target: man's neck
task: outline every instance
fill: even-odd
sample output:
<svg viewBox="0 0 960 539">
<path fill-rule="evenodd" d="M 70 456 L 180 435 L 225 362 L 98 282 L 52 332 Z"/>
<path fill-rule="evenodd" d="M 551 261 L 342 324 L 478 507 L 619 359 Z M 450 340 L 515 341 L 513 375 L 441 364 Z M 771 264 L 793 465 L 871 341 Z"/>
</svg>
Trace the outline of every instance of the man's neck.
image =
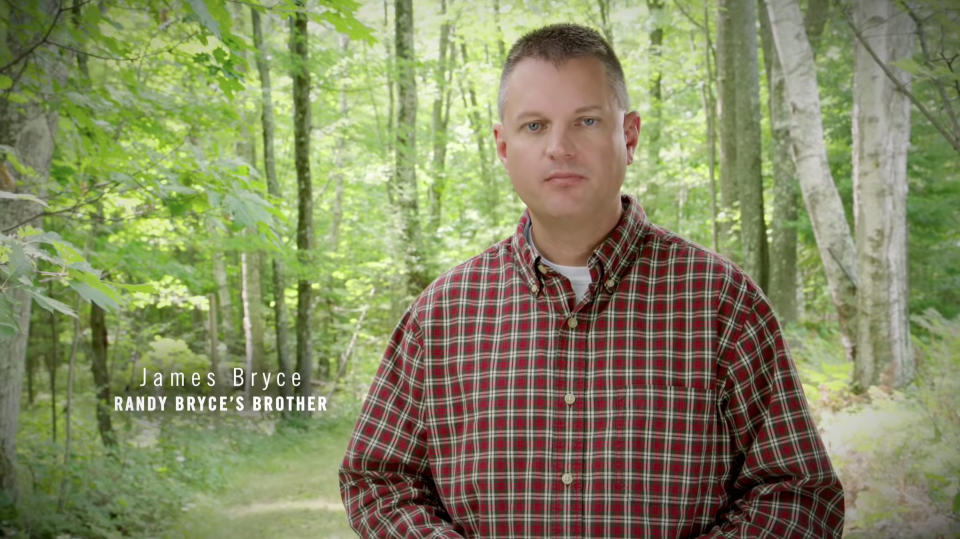
<svg viewBox="0 0 960 539">
<path fill-rule="evenodd" d="M 540 254 L 552 262 L 560 265 L 571 266 L 586 266 L 593 251 L 606 237 L 618 223 L 623 209 L 618 203 L 617 207 L 619 211 L 615 214 L 609 213 L 603 218 L 594 219 L 590 222 L 550 220 L 542 220 L 531 214 L 531 238 Z"/>
</svg>

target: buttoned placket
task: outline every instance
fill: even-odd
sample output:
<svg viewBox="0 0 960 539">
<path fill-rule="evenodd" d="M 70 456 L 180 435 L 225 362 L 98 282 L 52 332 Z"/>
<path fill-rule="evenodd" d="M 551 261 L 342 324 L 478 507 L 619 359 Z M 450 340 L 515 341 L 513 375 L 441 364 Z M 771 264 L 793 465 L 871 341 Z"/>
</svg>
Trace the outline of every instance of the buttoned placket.
<svg viewBox="0 0 960 539">
<path fill-rule="evenodd" d="M 558 519 L 559 529 L 552 530 L 558 535 L 577 536 L 582 534 L 584 523 L 584 485 L 586 469 L 584 459 L 586 429 L 584 413 L 584 373 L 587 363 L 584 353 L 584 344 L 589 334 L 589 325 L 595 306 L 594 296 L 603 292 L 600 286 L 593 286 L 580 301 L 568 301 L 572 291 L 564 278 L 544 264 L 538 263 L 535 267 L 543 283 L 541 300 L 550 302 L 550 310 L 559 314 L 555 330 L 559 333 L 556 363 L 557 369 L 557 381 L 563 384 L 557 390 L 555 425 L 562 453 L 556 456 L 555 472 L 557 476 L 559 496 L 555 501 L 555 509 L 566 518 Z"/>
</svg>

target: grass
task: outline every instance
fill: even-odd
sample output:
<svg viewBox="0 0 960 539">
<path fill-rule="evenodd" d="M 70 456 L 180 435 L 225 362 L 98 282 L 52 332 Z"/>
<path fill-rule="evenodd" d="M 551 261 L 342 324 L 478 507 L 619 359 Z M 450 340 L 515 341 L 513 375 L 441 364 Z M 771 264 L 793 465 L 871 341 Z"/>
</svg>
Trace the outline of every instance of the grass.
<svg viewBox="0 0 960 539">
<path fill-rule="evenodd" d="M 337 465 L 345 450 L 353 422 L 344 417 L 335 421 L 321 423 L 306 430 L 277 434 L 273 442 L 261 445 L 246 455 L 233 468 L 223 487 L 212 493 L 203 494 L 184 512 L 181 520 L 164 533 L 163 537 L 220 537 L 233 539 L 271 537 L 299 538 L 304 537 L 355 537 L 347 523 L 338 488 Z"/>
</svg>

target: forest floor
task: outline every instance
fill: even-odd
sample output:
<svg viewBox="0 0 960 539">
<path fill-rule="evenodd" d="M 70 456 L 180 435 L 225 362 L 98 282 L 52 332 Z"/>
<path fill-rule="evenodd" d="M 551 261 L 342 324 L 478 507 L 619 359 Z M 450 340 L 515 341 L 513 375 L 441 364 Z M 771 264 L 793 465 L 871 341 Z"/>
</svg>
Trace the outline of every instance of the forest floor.
<svg viewBox="0 0 960 539">
<path fill-rule="evenodd" d="M 338 488 L 337 467 L 330 461 L 342 459 L 353 424 L 353 420 L 339 419 L 320 428 L 313 428 L 297 435 L 298 444 L 286 444 L 277 451 L 264 455 L 253 455 L 240 466 L 231 468 L 224 480 L 224 485 L 214 493 L 200 494 L 186 507 L 181 520 L 172 525 L 164 537 L 203 537 L 236 539 L 270 537 L 298 538 L 303 537 L 348 538 L 356 536 L 348 526 Z"/>
</svg>

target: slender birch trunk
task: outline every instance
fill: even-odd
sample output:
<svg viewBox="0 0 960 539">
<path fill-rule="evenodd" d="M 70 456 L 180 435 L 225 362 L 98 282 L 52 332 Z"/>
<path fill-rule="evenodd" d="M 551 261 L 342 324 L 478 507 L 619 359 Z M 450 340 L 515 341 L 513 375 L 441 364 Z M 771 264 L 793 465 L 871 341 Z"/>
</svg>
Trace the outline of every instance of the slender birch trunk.
<svg viewBox="0 0 960 539">
<path fill-rule="evenodd" d="M 853 131 L 853 160 L 854 206 L 859 284 L 858 295 L 857 357 L 854 373 L 854 387 L 861 390 L 875 384 L 901 388 L 913 379 L 915 367 L 910 342 L 907 306 L 907 272 L 906 203 L 908 188 L 906 170 L 910 133 L 910 101 L 887 77 L 882 68 L 866 49 L 868 44 L 880 60 L 889 66 L 912 55 L 915 26 L 913 20 L 891 0 L 860 0 L 855 3 L 853 24 L 860 29 L 866 43 L 856 42 L 854 82 Z M 909 85 L 910 73 L 896 69 L 901 85 Z"/>
<path fill-rule="evenodd" d="M 767 0 L 767 10 L 778 57 L 782 65 L 791 121 L 790 129 L 792 150 L 805 205 L 812 224 L 832 301 L 835 307 L 847 357 L 852 361 L 855 357 L 857 302 L 856 249 L 838 192 L 828 165 L 824 139 L 816 72 L 812 51 L 804 30 L 803 17 L 796 0 Z"/>
</svg>

